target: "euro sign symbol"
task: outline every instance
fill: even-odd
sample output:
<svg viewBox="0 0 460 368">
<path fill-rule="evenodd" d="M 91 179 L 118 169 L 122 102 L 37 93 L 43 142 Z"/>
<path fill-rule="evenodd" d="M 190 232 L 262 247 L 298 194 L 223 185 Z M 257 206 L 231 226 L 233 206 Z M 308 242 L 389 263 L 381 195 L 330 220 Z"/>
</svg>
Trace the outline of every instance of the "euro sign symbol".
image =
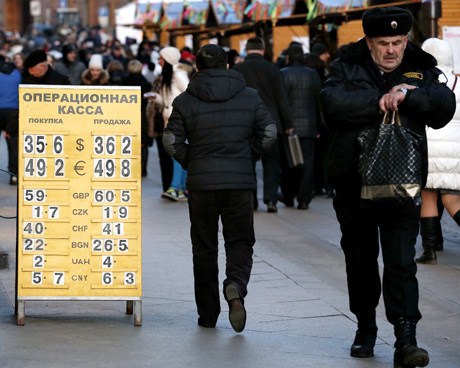
<svg viewBox="0 0 460 368">
<path fill-rule="evenodd" d="M 85 169 L 84 164 L 86 164 L 86 162 L 81 160 L 75 164 L 74 169 L 78 176 L 83 176 L 85 175 L 84 171 L 83 173 L 79 173 Z"/>
<path fill-rule="evenodd" d="M 80 138 L 75 142 L 79 145 L 75 148 L 80 152 L 84 149 L 84 145 L 83 144 L 84 140 L 81 138 Z"/>
</svg>

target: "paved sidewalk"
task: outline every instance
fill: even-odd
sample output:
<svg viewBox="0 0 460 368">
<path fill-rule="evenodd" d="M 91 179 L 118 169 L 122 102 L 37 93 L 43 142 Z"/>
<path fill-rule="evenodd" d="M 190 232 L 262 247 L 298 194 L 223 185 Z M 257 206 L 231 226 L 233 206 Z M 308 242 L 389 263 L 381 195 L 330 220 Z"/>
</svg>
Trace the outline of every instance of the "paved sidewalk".
<svg viewBox="0 0 460 368">
<path fill-rule="evenodd" d="M 193 295 L 193 280 L 187 204 L 170 202 L 160 198 L 160 182 L 155 149 L 151 149 L 148 177 L 143 180 L 143 327 L 133 327 L 133 317 L 124 314 L 125 302 L 26 302 L 26 326 L 16 326 L 13 312 L 15 273 L 15 220 L 1 220 L 2 247 L 10 250 L 11 269 L 0 271 L 0 367 L 154 367 L 265 368 L 286 367 L 369 368 L 392 367 L 394 336 L 381 305 L 378 311 L 379 336 L 373 359 L 357 359 L 349 357 L 349 350 L 356 328 L 353 315 L 349 313 L 343 257 L 339 244 L 340 234 L 330 199 L 316 197 L 307 212 L 279 205 L 279 214 L 267 214 L 262 201 L 255 215 L 257 244 L 255 248 L 254 267 L 246 303 L 248 314 L 246 329 L 240 334 L 234 333 L 228 321 L 228 308 L 222 296 L 222 312 L 215 330 L 197 327 L 197 318 Z M 428 349 L 431 357 L 430 368 L 460 368 L 460 231 L 447 215 L 443 218 L 446 241 L 437 266 L 419 266 L 419 279 L 423 318 L 418 327 L 419 344 Z M 8 177 L 3 174 L 0 178 L 0 215 L 14 215 L 16 211 L 15 188 L 8 185 Z M 220 260 L 221 280 L 224 279 L 224 259 L 221 245 Z M 4 143 L 0 142 L 0 153 L 5 157 Z"/>
</svg>

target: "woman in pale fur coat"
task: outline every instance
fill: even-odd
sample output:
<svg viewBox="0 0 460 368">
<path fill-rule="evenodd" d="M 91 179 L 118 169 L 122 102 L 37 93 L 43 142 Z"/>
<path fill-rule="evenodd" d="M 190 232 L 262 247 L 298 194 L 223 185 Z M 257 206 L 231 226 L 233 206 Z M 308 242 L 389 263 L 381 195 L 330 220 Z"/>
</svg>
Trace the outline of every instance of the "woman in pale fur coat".
<svg viewBox="0 0 460 368">
<path fill-rule="evenodd" d="M 155 87 L 156 83 L 160 85 L 155 96 L 150 98 L 150 105 L 154 104 L 160 107 L 164 122 L 164 127 L 166 127 L 173 108 L 172 103 L 177 96 L 186 90 L 189 80 L 187 73 L 180 62 L 181 53 L 176 47 L 164 47 L 160 52 L 159 64 L 162 66 L 162 72 L 157 83 L 153 82 Z M 187 171 L 183 169 L 179 163 L 173 159 L 173 168 L 171 184 L 167 190 L 162 193 L 162 197 L 174 201 L 186 201 L 188 196 L 188 192 L 186 188 L 186 183 Z"/>
<path fill-rule="evenodd" d="M 110 77 L 107 71 L 103 69 L 102 56 L 98 54 L 92 55 L 88 65 L 88 69 L 84 71 L 81 78 L 83 85 L 106 85 L 109 83 Z"/>
<path fill-rule="evenodd" d="M 456 223 L 460 226 L 460 79 L 453 72 L 454 67 L 453 54 L 450 44 L 446 41 L 435 38 L 429 38 L 422 45 L 423 50 L 433 55 L 438 60 L 438 67 L 444 74 L 447 84 L 456 95 L 457 107 L 454 117 L 443 129 L 435 130 L 427 127 L 428 152 L 429 160 L 427 185 L 422 192 L 421 227 L 422 242 L 424 250 L 423 254 L 415 260 L 419 263 L 432 264 L 437 264 L 436 251 L 443 250 L 443 244 L 442 231 L 440 223 L 440 215 L 437 204 L 440 195 L 442 203 Z"/>
</svg>

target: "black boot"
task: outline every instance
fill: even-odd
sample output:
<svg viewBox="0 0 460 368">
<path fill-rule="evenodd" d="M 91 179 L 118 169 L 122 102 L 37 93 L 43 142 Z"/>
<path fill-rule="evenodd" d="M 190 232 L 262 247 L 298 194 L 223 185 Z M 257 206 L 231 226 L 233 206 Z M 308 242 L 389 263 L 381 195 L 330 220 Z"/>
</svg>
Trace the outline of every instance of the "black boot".
<svg viewBox="0 0 460 368">
<path fill-rule="evenodd" d="M 374 357 L 374 348 L 377 336 L 377 327 L 376 323 L 375 310 L 374 313 L 370 315 L 366 316 L 358 316 L 358 329 L 356 332 L 355 339 L 352 345 L 350 350 L 350 354 L 352 357 L 365 358 Z"/>
<path fill-rule="evenodd" d="M 394 326 L 394 330 L 396 338 L 395 347 L 396 349 L 394 355 L 394 368 L 402 368 L 425 367 L 429 362 L 429 356 L 426 350 L 418 347 L 416 340 L 416 320 L 407 318 L 401 317 Z"/>
<path fill-rule="evenodd" d="M 438 216 L 437 219 L 436 223 L 438 239 L 436 249 L 436 251 L 443 251 L 443 239 L 441 223 L 441 216 Z"/>
<path fill-rule="evenodd" d="M 453 217 L 454 221 L 456 222 L 459 227 L 460 225 L 460 210 L 458 211 L 457 211 Z"/>
<path fill-rule="evenodd" d="M 431 264 L 437 264 L 436 248 L 438 241 L 438 228 L 437 223 L 440 219 L 437 217 L 421 217 L 421 226 L 422 244 L 424 251 L 422 255 L 416 258 L 416 263 Z"/>
<path fill-rule="evenodd" d="M 443 215 L 444 211 L 444 206 L 442 202 L 442 195 L 438 195 L 437 203 L 438 217 L 437 225 L 438 229 L 438 241 L 436 249 L 436 251 L 443 251 L 443 238 L 441 224 L 441 219 Z"/>
</svg>

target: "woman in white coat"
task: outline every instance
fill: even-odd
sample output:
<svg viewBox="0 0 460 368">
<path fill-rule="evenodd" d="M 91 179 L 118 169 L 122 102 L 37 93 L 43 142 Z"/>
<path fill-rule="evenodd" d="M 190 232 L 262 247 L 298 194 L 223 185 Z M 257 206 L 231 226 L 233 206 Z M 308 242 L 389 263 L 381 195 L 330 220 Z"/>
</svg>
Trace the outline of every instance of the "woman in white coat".
<svg viewBox="0 0 460 368">
<path fill-rule="evenodd" d="M 181 55 L 179 50 L 174 47 L 164 47 L 160 52 L 160 56 L 158 61 L 162 68 L 161 79 L 161 86 L 159 92 L 155 98 L 155 103 L 162 106 L 164 125 L 166 127 L 173 108 L 172 103 L 177 96 L 186 90 L 189 80 L 187 73 L 181 66 L 179 62 Z M 170 186 L 166 191 L 162 193 L 162 197 L 176 201 L 186 201 L 188 193 L 186 189 L 186 181 L 187 173 L 178 162 L 173 159 L 173 171 L 172 180 Z"/>
<path fill-rule="evenodd" d="M 454 67 L 453 54 L 450 44 L 446 41 L 435 38 L 429 38 L 422 45 L 423 50 L 433 55 L 438 60 L 438 67 L 444 74 L 447 84 L 456 95 L 457 107 L 454 117 L 443 129 L 435 130 L 427 127 L 428 152 L 429 160 L 427 185 L 422 192 L 421 227 L 422 242 L 424 251 L 420 257 L 416 258 L 416 262 L 427 264 L 437 264 L 436 251 L 443 250 L 442 230 L 440 223 L 440 215 L 437 204 L 440 195 L 442 203 L 456 223 L 460 226 L 460 79 L 453 72 Z M 441 81 L 443 76 L 439 76 Z"/>
</svg>

